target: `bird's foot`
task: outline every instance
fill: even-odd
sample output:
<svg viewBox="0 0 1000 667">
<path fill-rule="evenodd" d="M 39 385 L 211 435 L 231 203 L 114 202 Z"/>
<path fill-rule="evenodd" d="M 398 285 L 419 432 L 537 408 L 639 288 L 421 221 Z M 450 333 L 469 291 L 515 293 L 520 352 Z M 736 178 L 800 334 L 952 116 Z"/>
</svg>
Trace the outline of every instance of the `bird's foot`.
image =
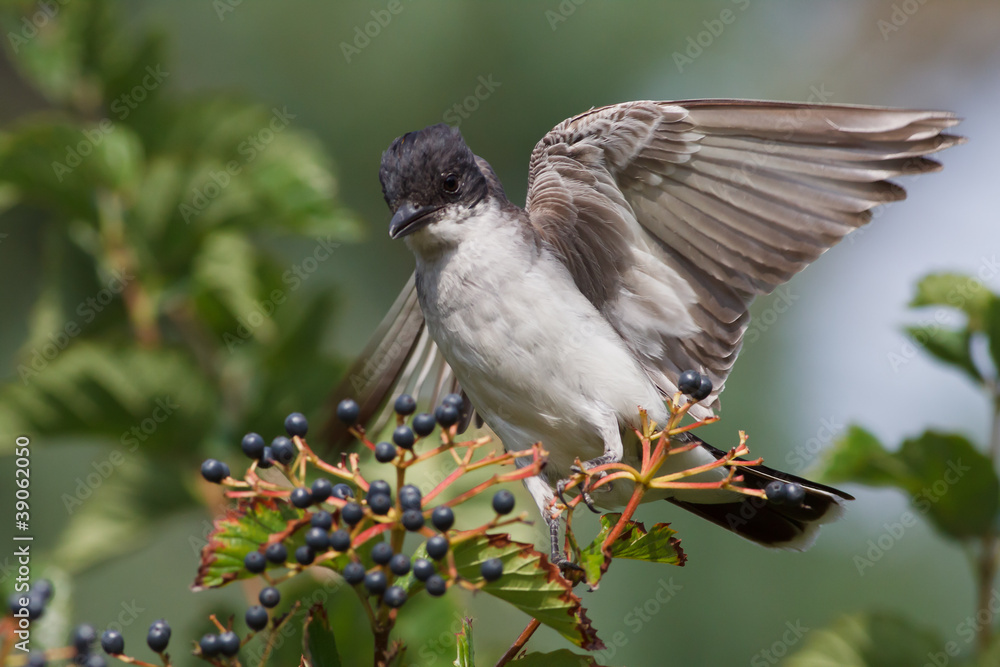
<svg viewBox="0 0 1000 667">
<path fill-rule="evenodd" d="M 563 504 L 569 506 L 569 503 L 565 496 L 566 489 L 569 484 L 574 481 L 573 478 L 565 478 L 557 481 L 555 488 L 557 496 Z M 591 496 L 587 491 L 581 489 L 582 502 L 593 512 L 599 514 L 600 512 L 596 509 Z"/>
</svg>

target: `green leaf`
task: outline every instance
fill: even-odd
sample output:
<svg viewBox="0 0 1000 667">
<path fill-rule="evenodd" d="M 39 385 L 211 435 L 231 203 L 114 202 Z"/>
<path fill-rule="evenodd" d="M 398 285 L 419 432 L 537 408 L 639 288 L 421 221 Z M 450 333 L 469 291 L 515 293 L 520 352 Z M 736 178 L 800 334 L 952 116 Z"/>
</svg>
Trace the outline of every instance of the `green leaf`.
<svg viewBox="0 0 1000 667">
<path fill-rule="evenodd" d="M 821 476 L 826 481 L 833 483 L 851 482 L 875 486 L 888 486 L 907 487 L 912 483 L 910 471 L 895 458 L 893 454 L 887 451 L 873 434 L 858 426 L 852 425 L 844 436 L 837 440 L 828 453 Z"/>
<path fill-rule="evenodd" d="M 989 341 L 989 347 L 995 374 L 1000 375 L 1000 297 L 994 296 L 990 302 L 986 327 L 986 331 Z"/>
<path fill-rule="evenodd" d="M 308 610 L 303 627 L 303 656 L 307 662 L 309 667 L 341 667 L 342 663 L 338 652 L 335 638 L 325 609 L 322 604 L 315 604 Z"/>
<path fill-rule="evenodd" d="M 948 273 L 940 273 L 926 275 L 917 285 L 917 292 L 910 304 L 911 308 L 938 305 L 961 310 L 969 316 L 969 329 L 973 331 L 982 331 L 987 309 L 992 296 L 989 290 L 977 279 L 967 275 Z"/>
<path fill-rule="evenodd" d="M 593 657 L 574 653 L 567 649 L 562 649 L 557 651 L 544 653 L 531 652 L 526 655 L 521 659 L 513 661 L 509 664 L 519 667 L 603 667 Z"/>
<path fill-rule="evenodd" d="M 492 534 L 476 536 L 454 543 L 452 549 L 457 569 L 461 577 L 473 583 L 484 583 L 482 591 L 509 603 L 558 632 L 574 644 L 588 650 L 596 650 L 604 647 L 586 615 L 580 599 L 572 591 L 573 584 L 562 576 L 558 568 L 550 563 L 547 557 L 534 549 L 531 545 L 512 541 L 505 535 Z M 485 583 L 480 571 L 481 563 L 492 558 L 499 558 L 503 564 L 503 576 L 497 581 Z M 423 588 L 411 573 L 396 582 L 409 592 Z M 414 553 L 414 559 L 427 556 L 422 544 Z"/>
<path fill-rule="evenodd" d="M 686 556 L 680 545 L 680 540 L 673 536 L 677 533 L 664 523 L 657 523 L 649 533 L 641 522 L 629 521 L 619 536 L 611 546 L 611 557 L 684 566 Z M 600 516 L 601 530 L 592 543 L 580 551 L 580 565 L 584 568 L 585 578 L 592 590 L 597 588 L 599 580 L 608 567 L 602 548 L 604 541 L 619 521 L 621 514 L 613 513 Z"/>
<path fill-rule="evenodd" d="M 843 617 L 826 629 L 811 630 L 802 625 L 791 622 L 793 632 L 787 633 L 797 642 L 805 631 L 803 648 L 782 663 L 786 667 L 878 667 L 922 665 L 928 662 L 928 656 L 942 653 L 945 642 L 936 632 L 915 625 L 905 619 L 887 613 L 867 612 Z"/>
<path fill-rule="evenodd" d="M 457 653 L 457 657 L 454 663 L 455 667 L 475 667 L 472 619 L 468 617 L 462 617 L 462 627 L 456 637 Z"/>
<path fill-rule="evenodd" d="M 982 382 L 982 377 L 971 356 L 970 344 L 972 335 L 968 329 L 953 330 L 931 325 L 929 326 L 906 327 L 907 334 L 933 356 L 939 360 L 963 370 L 976 382 Z"/>
<path fill-rule="evenodd" d="M 288 501 L 256 497 L 249 500 L 243 500 L 223 518 L 216 520 L 207 545 L 202 549 L 201 562 L 192 590 L 196 591 L 222 586 L 235 580 L 256 577 L 244 568 L 244 559 L 249 552 L 258 550 L 274 536 L 276 541 L 284 541 L 290 552 L 304 543 L 303 536 L 293 534 L 309 522 L 303 511 L 293 507 Z"/>
<path fill-rule="evenodd" d="M 910 469 L 914 483 L 908 488 L 916 511 L 927 515 L 937 528 L 949 536 L 960 539 L 984 535 L 994 523 L 1000 503 L 1000 481 L 989 458 L 980 452 L 963 436 L 927 431 L 917 438 L 905 441 L 896 457 Z"/>
</svg>

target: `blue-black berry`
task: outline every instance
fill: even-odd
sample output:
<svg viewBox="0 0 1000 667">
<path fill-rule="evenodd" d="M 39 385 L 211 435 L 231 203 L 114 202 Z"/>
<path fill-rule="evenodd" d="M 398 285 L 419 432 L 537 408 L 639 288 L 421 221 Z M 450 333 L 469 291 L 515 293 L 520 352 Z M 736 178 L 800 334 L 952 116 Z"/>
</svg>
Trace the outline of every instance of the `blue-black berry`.
<svg viewBox="0 0 1000 667">
<path fill-rule="evenodd" d="M 371 557 L 374 562 L 379 565 L 387 565 L 393 556 L 393 551 L 391 545 L 387 542 L 382 541 L 374 544 L 371 551 Z"/>
<path fill-rule="evenodd" d="M 426 437 L 432 433 L 436 426 L 436 420 L 433 414 L 426 413 L 422 413 L 415 416 L 412 421 L 412 429 L 419 437 Z"/>
<path fill-rule="evenodd" d="M 444 505 L 440 505 L 434 509 L 431 515 L 431 522 L 439 531 L 444 532 L 451 528 L 455 519 L 453 510 L 449 507 Z"/>
<path fill-rule="evenodd" d="M 436 574 L 436 569 L 433 563 L 429 560 L 422 558 L 418 558 L 413 563 L 412 567 L 415 578 L 422 582 L 426 582 L 432 575 Z"/>
<path fill-rule="evenodd" d="M 784 505 L 787 499 L 787 485 L 781 481 L 776 480 L 767 484 L 765 488 L 765 492 L 768 501 L 776 505 Z"/>
<path fill-rule="evenodd" d="M 299 436 L 304 438 L 308 430 L 308 422 L 304 415 L 297 412 L 293 412 L 287 416 L 284 422 L 285 429 L 289 437 Z"/>
<path fill-rule="evenodd" d="M 31 585 L 30 594 L 31 597 L 37 597 L 47 603 L 50 599 L 54 591 L 51 581 L 46 579 L 42 579 L 35 582 Z"/>
<path fill-rule="evenodd" d="M 447 585 L 444 579 L 439 574 L 433 574 L 425 581 L 425 588 L 430 595 L 437 597 L 444 595 L 447 590 Z"/>
<path fill-rule="evenodd" d="M 392 461 L 396 458 L 397 452 L 397 447 L 391 443 L 387 442 L 379 442 L 375 447 L 374 454 L 377 461 L 383 463 L 387 463 Z"/>
<path fill-rule="evenodd" d="M 352 542 L 350 533 L 341 529 L 330 534 L 328 542 L 331 549 L 340 552 L 345 552 L 349 550 Z"/>
<path fill-rule="evenodd" d="M 411 449 L 415 442 L 415 436 L 413 431 L 409 426 L 401 425 L 394 430 L 392 437 L 393 442 L 398 446 L 405 449 Z"/>
<path fill-rule="evenodd" d="M 678 379 L 678 390 L 684 394 L 690 394 L 698 388 L 701 376 L 696 370 L 688 370 L 681 373 Z"/>
<path fill-rule="evenodd" d="M 218 483 L 230 476 L 230 471 L 228 465 L 215 459 L 207 459 L 202 463 L 201 470 L 202 476 L 208 481 L 214 483 Z"/>
<path fill-rule="evenodd" d="M 260 631 L 266 628 L 269 622 L 269 616 L 267 610 L 263 607 L 259 605 L 253 605 L 246 610 L 245 619 L 247 625 L 251 630 Z"/>
<path fill-rule="evenodd" d="M 449 547 L 448 539 L 442 535 L 435 535 L 426 541 L 426 550 L 429 556 L 435 560 L 439 560 L 447 554 Z"/>
<path fill-rule="evenodd" d="M 291 464 L 295 458 L 297 453 L 297 449 L 292 441 L 288 438 L 284 436 L 278 436 L 272 440 L 270 447 L 274 461 L 286 465 Z"/>
<path fill-rule="evenodd" d="M 416 400 L 410 395 L 406 394 L 402 394 L 395 400 L 394 409 L 396 413 L 403 416 L 407 416 L 413 413 L 416 409 Z"/>
<path fill-rule="evenodd" d="M 311 489 L 314 503 L 319 503 L 328 499 L 333 494 L 333 484 L 329 479 L 323 478 L 317 478 L 311 485 Z"/>
<path fill-rule="evenodd" d="M 483 577 L 487 582 L 492 582 L 497 580 L 503 575 L 503 566 L 502 561 L 498 558 L 492 558 L 483 562 L 480 569 Z"/>
<path fill-rule="evenodd" d="M 392 501 L 391 497 L 387 495 L 377 494 L 368 498 L 368 504 L 372 511 L 376 515 L 382 516 L 386 515 L 392 506 Z"/>
<path fill-rule="evenodd" d="M 424 519 L 422 513 L 417 510 L 407 510 L 403 512 L 402 519 L 402 523 L 405 529 L 412 532 L 419 531 L 424 525 Z"/>
<path fill-rule="evenodd" d="M 365 587 L 368 592 L 373 595 L 380 595 L 386 590 L 387 582 L 387 578 L 385 574 L 382 570 L 374 570 L 365 575 L 364 582 Z"/>
<path fill-rule="evenodd" d="M 318 527 L 328 531 L 332 527 L 333 519 L 331 514 L 324 510 L 318 510 L 320 511 L 313 512 L 310 518 L 310 525 L 313 527 Z"/>
<path fill-rule="evenodd" d="M 286 562 L 288 557 L 288 551 L 286 546 L 282 542 L 277 542 L 269 545 L 265 550 L 265 558 L 269 561 L 276 564 L 282 564 Z"/>
<path fill-rule="evenodd" d="M 362 520 L 364 513 L 362 506 L 355 502 L 349 502 L 341 509 L 341 517 L 346 524 L 350 526 L 354 526 Z"/>
<path fill-rule="evenodd" d="M 435 411 L 435 417 L 438 424 L 445 428 L 447 428 L 458 422 L 460 415 L 458 409 L 450 405 L 439 405 Z"/>
<path fill-rule="evenodd" d="M 352 585 L 356 585 L 362 582 L 365 578 L 366 572 L 364 566 L 358 562 L 351 562 L 346 565 L 343 570 L 342 575 L 347 583 Z"/>
<path fill-rule="evenodd" d="M 160 620 L 153 623 L 148 632 L 146 641 L 150 649 L 157 653 L 162 653 L 167 647 L 169 643 L 171 632 L 169 625 L 164 620 Z"/>
<path fill-rule="evenodd" d="M 402 587 L 393 585 L 387 589 L 383 598 L 386 605 L 392 608 L 399 608 L 407 601 L 407 595 L 405 591 Z"/>
<path fill-rule="evenodd" d="M 274 454 L 270 446 L 266 446 L 258 462 L 258 467 L 264 469 L 271 468 L 275 461 Z"/>
<path fill-rule="evenodd" d="M 82 624 L 75 627 L 72 636 L 72 642 L 78 653 L 88 653 L 91 645 L 96 641 L 97 637 L 96 630 L 90 624 Z"/>
<path fill-rule="evenodd" d="M 301 545 L 295 549 L 295 558 L 298 563 L 302 565 L 309 565 L 313 563 L 315 559 L 315 551 L 307 545 Z"/>
<path fill-rule="evenodd" d="M 273 608 L 279 604 L 281 598 L 280 593 L 277 588 L 268 586 L 262 589 L 261 590 L 258 597 L 260 604 L 267 608 Z"/>
<path fill-rule="evenodd" d="M 398 494 L 401 507 L 404 510 L 421 510 L 421 505 L 422 495 L 418 487 L 408 483 L 400 488 Z"/>
<path fill-rule="evenodd" d="M 391 486 L 386 480 L 373 480 L 370 484 L 367 496 L 369 498 L 374 495 L 384 495 L 391 496 Z"/>
<path fill-rule="evenodd" d="M 293 490 L 290 495 L 290 500 L 293 505 L 301 509 L 304 509 L 310 506 L 313 502 L 312 491 L 306 487 L 300 487 Z"/>
<path fill-rule="evenodd" d="M 218 646 L 221 654 L 228 657 L 232 657 L 238 654 L 241 644 L 240 639 L 236 633 L 232 631 L 227 631 L 218 635 Z"/>
<path fill-rule="evenodd" d="M 37 651 L 29 653 L 27 663 L 26 662 L 27 667 L 47 667 L 47 660 L 42 652 Z"/>
<path fill-rule="evenodd" d="M 328 546 L 328 534 L 324 529 L 316 527 L 310 527 L 305 534 L 305 543 L 316 552 L 325 552 Z"/>
<path fill-rule="evenodd" d="M 101 641 L 102 649 L 107 653 L 113 655 L 122 654 L 124 651 L 124 639 L 120 632 L 113 630 L 107 630 L 102 634 Z"/>
<path fill-rule="evenodd" d="M 262 436 L 256 433 L 252 432 L 246 434 L 241 441 L 241 447 L 243 452 L 251 459 L 259 459 L 262 457 L 266 444 Z"/>
<path fill-rule="evenodd" d="M 352 399 L 343 399 L 338 405 L 336 412 L 338 419 L 346 425 L 353 425 L 358 421 L 360 414 L 360 407 L 358 403 Z"/>
<path fill-rule="evenodd" d="M 398 553 L 398 554 L 393 555 L 389 562 L 389 567 L 393 574 L 397 576 L 405 576 L 410 570 L 411 565 L 410 560 L 405 554 Z"/>
<path fill-rule="evenodd" d="M 244 557 L 244 566 L 250 573 L 257 574 L 263 572 L 266 568 L 266 559 L 264 555 L 258 551 L 251 551 Z"/>
<path fill-rule="evenodd" d="M 208 657 L 213 657 L 218 655 L 220 651 L 220 646 L 219 635 L 209 633 L 204 635 L 199 642 L 199 647 L 203 656 Z"/>
<path fill-rule="evenodd" d="M 446 395 L 441 402 L 442 405 L 448 405 L 460 410 L 464 403 L 464 401 L 461 395 L 456 393 Z"/>
<path fill-rule="evenodd" d="M 800 507 L 803 503 L 805 499 L 805 489 L 799 483 L 788 483 L 786 486 L 786 503 L 791 506 L 796 507 Z"/>
<path fill-rule="evenodd" d="M 346 483 L 338 483 L 333 486 L 332 493 L 332 497 L 344 500 L 354 497 L 353 489 Z"/>
<path fill-rule="evenodd" d="M 515 499 L 513 494 L 509 490 L 501 489 L 494 494 L 492 501 L 492 507 L 497 514 L 504 515 L 508 514 L 513 510 L 515 503 Z"/>
<path fill-rule="evenodd" d="M 690 393 L 691 398 L 696 401 L 700 401 L 706 398 L 711 394 L 713 386 L 711 379 L 706 375 L 702 375 L 700 378 L 698 387 Z"/>
</svg>

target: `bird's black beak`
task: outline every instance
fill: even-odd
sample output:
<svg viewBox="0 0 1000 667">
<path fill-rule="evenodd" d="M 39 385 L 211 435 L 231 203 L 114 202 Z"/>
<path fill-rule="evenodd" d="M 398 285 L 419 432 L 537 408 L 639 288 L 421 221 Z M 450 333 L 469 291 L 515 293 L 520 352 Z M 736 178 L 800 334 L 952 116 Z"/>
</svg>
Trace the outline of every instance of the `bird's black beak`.
<svg viewBox="0 0 1000 667">
<path fill-rule="evenodd" d="M 433 214 L 438 211 L 440 207 L 434 206 L 416 206 L 405 200 L 395 212 L 390 222 L 389 229 L 390 238 L 397 239 L 410 234 L 433 222 Z"/>
</svg>

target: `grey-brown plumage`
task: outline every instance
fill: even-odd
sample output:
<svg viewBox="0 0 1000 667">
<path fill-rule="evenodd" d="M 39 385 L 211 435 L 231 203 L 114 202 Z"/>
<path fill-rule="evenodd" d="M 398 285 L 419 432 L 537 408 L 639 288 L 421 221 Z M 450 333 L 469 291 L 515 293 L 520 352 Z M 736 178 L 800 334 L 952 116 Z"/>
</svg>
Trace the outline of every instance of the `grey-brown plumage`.
<svg viewBox="0 0 1000 667">
<path fill-rule="evenodd" d="M 438 125 L 397 139 L 383 157 L 380 179 L 393 216 L 390 235 L 405 238 L 417 258 L 418 270 L 336 397 L 352 395 L 361 403 L 365 420 L 387 414 L 386 399 L 405 390 L 432 399 L 464 385 L 472 406 L 511 448 L 521 449 L 540 439 L 552 453 L 548 477 L 527 484 L 543 512 L 554 484 L 574 460 L 629 458 L 619 432 L 633 426 L 639 404 L 660 420 L 659 398 L 674 394 L 679 372 L 694 368 L 713 379 L 713 394 L 691 410 L 698 418 L 710 415 L 739 351 L 752 297 L 770 292 L 870 218 L 873 206 L 906 197 L 902 188 L 887 179 L 936 170 L 941 166 L 924 156 L 962 141 L 942 132 L 959 121 L 948 112 L 729 100 L 699 100 L 683 102 L 634 102 L 595 109 L 559 124 L 537 144 L 531 156 L 526 207 L 511 205 L 490 166 L 468 149 L 457 130 Z M 759 511 L 753 524 L 729 529 L 770 546 L 806 547 L 819 524 L 839 514 L 845 494 L 813 484 L 815 516 Z M 735 499 L 674 497 L 673 501 L 722 525 Z M 568 344 L 574 334 L 602 352 L 605 366 Z M 694 450 L 711 460 L 714 450 L 707 446 Z M 357 384 L 374 367 L 382 374 Z"/>
</svg>

